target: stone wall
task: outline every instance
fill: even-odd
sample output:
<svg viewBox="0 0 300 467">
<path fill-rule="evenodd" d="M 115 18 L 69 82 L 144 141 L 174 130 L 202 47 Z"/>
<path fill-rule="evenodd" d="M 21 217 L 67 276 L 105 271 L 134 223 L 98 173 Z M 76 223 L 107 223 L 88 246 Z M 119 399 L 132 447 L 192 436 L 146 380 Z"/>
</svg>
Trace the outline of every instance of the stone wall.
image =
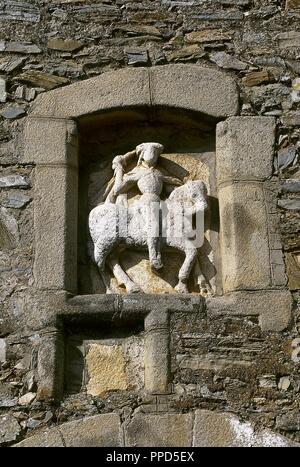
<svg viewBox="0 0 300 467">
<path fill-rule="evenodd" d="M 0 251 L 0 444 L 10 445 L 50 427 L 89 416 L 114 412 L 122 423 L 134 425 L 137 414 L 159 414 L 168 427 L 173 416 L 183 415 L 189 425 L 186 443 L 191 443 L 192 415 L 198 408 L 202 411 L 230 412 L 260 430 L 271 429 L 300 443 L 299 405 L 300 401 L 300 380 L 297 350 L 300 334 L 299 310 L 300 270 L 300 177 L 299 154 L 300 120 L 300 0 L 230 0 L 134 1 L 62 0 L 21 2 L 17 0 L 0 0 Z M 22 163 L 24 150 L 23 129 L 25 118 L 37 96 L 46 91 L 124 67 L 147 67 L 164 65 L 169 63 L 191 63 L 214 70 L 221 69 L 236 80 L 240 89 L 241 116 L 271 116 L 276 118 L 277 130 L 273 178 L 274 191 L 289 288 L 293 295 L 293 320 L 286 330 L 274 333 L 262 331 L 256 315 L 236 316 L 210 315 L 209 309 L 198 314 L 175 313 L 170 316 L 171 340 L 171 372 L 173 379 L 173 393 L 168 396 L 147 396 L 140 390 L 120 387 L 96 396 L 82 391 L 65 397 L 61 403 L 52 406 L 36 399 L 37 346 L 41 335 L 26 328 L 24 315 L 34 281 L 33 272 L 34 243 L 33 238 L 34 187 L 35 165 Z M 128 443 L 134 442 L 135 430 L 131 429 Z"/>
</svg>

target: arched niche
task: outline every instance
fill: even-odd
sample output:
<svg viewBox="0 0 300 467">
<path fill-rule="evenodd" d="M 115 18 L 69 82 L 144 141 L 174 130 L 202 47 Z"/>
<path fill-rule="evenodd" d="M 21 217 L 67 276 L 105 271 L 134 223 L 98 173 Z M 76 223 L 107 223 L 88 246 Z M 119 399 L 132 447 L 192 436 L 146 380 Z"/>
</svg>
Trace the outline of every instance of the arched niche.
<svg viewBox="0 0 300 467">
<path fill-rule="evenodd" d="M 280 310 L 289 309 L 290 299 L 285 290 L 286 281 L 280 243 L 274 222 L 274 209 L 269 183 L 272 173 L 275 136 L 275 122 L 273 117 L 238 117 L 239 103 L 236 82 L 224 72 L 192 65 L 168 65 L 150 68 L 125 69 L 111 72 L 39 95 L 26 124 L 24 162 L 35 162 L 35 286 L 37 290 L 62 290 L 76 295 L 78 291 L 78 231 L 85 227 L 78 220 L 78 177 L 84 160 L 83 151 L 90 152 L 90 147 L 82 148 L 79 143 L 91 132 L 106 128 L 110 135 L 113 127 L 130 125 L 144 131 L 140 136 L 144 138 L 146 125 L 150 128 L 172 126 L 210 135 L 216 150 L 215 193 L 219 200 L 220 234 L 218 241 L 219 256 L 218 269 L 220 277 L 219 294 L 244 293 L 269 290 L 276 303 L 284 302 Z M 283 316 L 281 312 L 277 325 L 269 316 L 266 328 L 283 328 L 290 317 L 289 311 Z M 136 140 L 116 137 L 116 151 L 128 150 Z M 113 142 L 107 143 L 107 151 L 111 153 Z M 177 137 L 177 151 L 182 141 Z M 251 299 L 246 307 L 252 309 Z"/>
<path fill-rule="evenodd" d="M 93 259 L 93 245 L 88 232 L 84 227 L 87 223 L 89 212 L 103 200 L 103 196 L 113 176 L 112 159 L 119 154 L 124 154 L 143 142 L 154 141 L 163 144 L 165 150 L 159 159 L 159 169 L 168 176 L 175 177 L 185 182 L 192 180 L 203 180 L 208 188 L 209 196 L 209 206 L 205 218 L 205 243 L 199 251 L 198 261 L 212 291 L 221 290 L 220 284 L 217 284 L 218 236 L 219 227 L 215 167 L 215 121 L 198 113 L 185 110 L 154 106 L 156 107 L 137 107 L 97 114 L 80 120 L 78 125 L 79 137 L 79 172 L 78 248 L 78 294 L 105 293 L 105 288 Z M 162 256 L 164 267 L 158 274 L 154 274 L 149 265 L 147 250 L 131 249 L 120 249 L 118 255 L 121 266 L 137 286 L 145 293 L 176 293 L 175 287 L 178 281 L 178 272 L 184 260 L 183 254 L 173 248 L 163 249 Z M 198 270 L 194 267 L 188 285 L 190 292 L 199 293 L 199 287 L 196 274 Z M 125 287 L 119 286 L 108 266 L 111 290 L 116 293 L 126 293 Z M 129 193 L 128 201 L 130 206 L 139 198 L 138 191 L 133 188 Z M 170 193 L 170 187 L 165 187 L 162 194 L 162 199 L 166 199 Z M 137 163 L 136 157 L 125 170 L 130 171 Z"/>
<path fill-rule="evenodd" d="M 161 67 L 129 69 L 113 72 L 40 95 L 36 102 L 28 119 L 26 130 L 25 159 L 36 163 L 36 200 L 37 206 L 35 218 L 36 239 L 35 274 L 37 288 L 61 289 L 74 293 L 82 293 L 101 292 L 101 288 L 81 283 L 86 271 L 79 274 L 77 258 L 79 252 L 79 265 L 87 261 L 83 256 L 87 256 L 80 247 L 87 241 L 85 226 L 89 208 L 84 209 L 84 186 L 85 168 L 92 163 L 110 163 L 113 156 L 126 151 L 144 141 L 159 140 L 165 145 L 165 153 L 182 154 L 206 154 L 204 163 L 209 167 L 207 174 L 212 191 L 212 197 L 216 197 L 215 170 L 215 145 L 216 123 L 222 119 L 236 114 L 238 110 L 238 95 L 235 82 L 223 73 L 211 69 L 194 66 L 169 65 Z M 212 264 L 211 278 L 215 268 Z M 79 223 L 75 222 L 79 213 Z M 177 163 L 169 161 L 169 165 Z"/>
</svg>

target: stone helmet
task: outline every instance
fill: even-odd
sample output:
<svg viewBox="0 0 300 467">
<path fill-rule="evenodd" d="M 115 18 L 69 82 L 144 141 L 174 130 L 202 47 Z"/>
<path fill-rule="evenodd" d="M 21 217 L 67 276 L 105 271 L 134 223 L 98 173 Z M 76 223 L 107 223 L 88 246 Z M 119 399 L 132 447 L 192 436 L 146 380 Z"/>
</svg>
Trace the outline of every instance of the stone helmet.
<svg viewBox="0 0 300 467">
<path fill-rule="evenodd" d="M 155 165 L 157 161 L 159 156 L 161 155 L 164 150 L 164 146 L 159 143 L 150 142 L 148 143 L 143 143 L 137 146 L 136 149 L 136 153 L 139 159 L 138 160 L 138 165 L 142 163 L 142 161 L 148 162 L 147 163 L 152 166 Z"/>
</svg>

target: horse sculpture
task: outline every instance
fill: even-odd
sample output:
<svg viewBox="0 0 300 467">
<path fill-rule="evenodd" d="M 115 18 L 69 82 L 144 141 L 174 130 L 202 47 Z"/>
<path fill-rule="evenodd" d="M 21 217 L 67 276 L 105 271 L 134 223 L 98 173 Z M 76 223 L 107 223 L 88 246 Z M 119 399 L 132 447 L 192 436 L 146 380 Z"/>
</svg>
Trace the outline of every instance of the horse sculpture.
<svg viewBox="0 0 300 467">
<path fill-rule="evenodd" d="M 108 293 L 112 293 L 109 286 L 109 277 L 106 270 L 106 262 L 109 265 L 119 285 L 124 285 L 128 293 L 141 292 L 140 288 L 135 284 L 121 267 L 117 257 L 114 253 L 115 249 L 120 246 L 127 248 L 138 248 L 147 249 L 148 235 L 145 220 L 145 213 L 141 207 L 128 207 L 108 201 L 95 207 L 89 214 L 89 228 L 94 247 L 94 258 Z M 178 274 L 178 282 L 175 288 L 178 293 L 188 293 L 187 282 L 194 266 L 198 266 L 198 282 L 201 295 L 206 289 L 205 280 L 201 272 L 197 256 L 197 248 L 202 246 L 204 239 L 202 235 L 202 244 L 196 243 L 190 232 L 182 230 L 179 234 L 175 227 L 179 217 L 183 216 L 187 219 L 204 212 L 207 207 L 207 190 L 204 182 L 198 180 L 188 182 L 174 190 L 166 201 L 166 207 L 165 230 L 164 234 L 160 239 L 161 249 L 174 248 L 185 254 L 184 260 Z M 200 224 L 200 228 L 205 227 Z"/>
</svg>

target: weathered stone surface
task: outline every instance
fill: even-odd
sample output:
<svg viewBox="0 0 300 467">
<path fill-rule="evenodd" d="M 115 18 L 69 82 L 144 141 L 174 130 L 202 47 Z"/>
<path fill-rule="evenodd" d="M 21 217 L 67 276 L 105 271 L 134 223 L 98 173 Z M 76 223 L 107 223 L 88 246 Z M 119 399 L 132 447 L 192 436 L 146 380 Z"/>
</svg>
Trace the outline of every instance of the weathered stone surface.
<svg viewBox="0 0 300 467">
<path fill-rule="evenodd" d="M 149 72 L 151 85 L 152 105 L 169 106 L 193 110 L 216 117 L 227 116 L 236 114 L 238 110 L 238 93 L 235 83 L 230 77 L 224 76 L 222 72 L 191 65 L 187 66 L 179 65 L 168 65 L 164 66 L 153 67 L 149 70 L 144 68 L 121 70 L 117 72 L 109 72 L 81 83 L 77 83 L 63 90 L 56 90 L 51 93 L 42 94 L 37 98 L 34 113 L 45 116 L 70 117 L 84 115 L 103 110 L 122 107 L 144 105 L 148 106 L 150 103 Z M 112 89 L 111 82 L 115 83 Z M 81 100 L 84 94 L 85 99 Z"/>
<path fill-rule="evenodd" d="M 98 415 L 80 420 L 63 424 L 60 428 L 66 447 L 116 447 L 121 445 L 120 419 L 116 413 L 110 413 L 106 414 Z"/>
<path fill-rule="evenodd" d="M 300 32 L 296 31 L 291 31 L 289 32 L 284 32 L 277 35 L 277 39 L 278 41 L 279 47 L 285 49 L 287 48 L 300 47 Z"/>
<path fill-rule="evenodd" d="M 86 81 L 69 86 L 62 91 L 56 90 L 50 93 L 40 95 L 36 100 L 34 114 L 49 116 L 54 115 L 64 117 L 89 114 L 94 112 L 116 107 L 121 107 L 125 105 L 150 105 L 148 72 L 144 68 L 120 70 L 117 74 L 113 72 L 106 73 Z M 85 96 L 84 101 L 80 96 Z"/>
<path fill-rule="evenodd" d="M 37 401 L 42 401 L 46 403 L 51 403 L 60 400 L 62 393 L 63 364 L 64 358 L 64 351 L 62 343 L 62 337 L 59 331 L 54 327 L 45 327 L 44 331 L 40 337 L 37 356 L 38 384 L 36 397 Z M 60 361 L 60 365 L 56 363 Z"/>
<path fill-rule="evenodd" d="M 275 133 L 275 120 L 271 117 L 233 117 L 217 125 L 217 176 L 219 184 L 229 180 L 264 180 L 271 176 L 272 172 L 272 165 L 274 153 Z"/>
<path fill-rule="evenodd" d="M 132 419 L 126 427 L 125 438 L 125 443 L 126 447 L 132 447 L 136 446 L 141 447 L 188 447 L 192 445 L 192 432 L 193 418 L 192 414 L 147 414 L 143 415 L 138 413 Z"/>
<path fill-rule="evenodd" d="M 54 38 L 48 41 L 47 46 L 48 49 L 67 52 L 73 52 L 78 50 L 84 46 L 84 43 L 80 41 L 70 39 L 66 39 Z"/>
<path fill-rule="evenodd" d="M 292 88 L 293 90 L 291 94 L 292 101 L 296 103 L 300 102 L 300 78 L 296 78 L 292 83 Z"/>
<path fill-rule="evenodd" d="M 278 388 L 283 391 L 287 391 L 290 387 L 291 385 L 291 381 L 289 377 L 281 377 L 278 383 Z"/>
<path fill-rule="evenodd" d="M 13 42 L 9 42 L 1 41 L 0 44 L 0 52 L 14 53 L 31 54 L 37 54 L 41 53 L 41 49 L 34 44 L 30 43 Z"/>
<path fill-rule="evenodd" d="M 290 179 L 288 180 L 284 180 L 283 184 L 281 186 L 281 191 L 284 193 L 299 193 L 300 191 L 300 180 L 294 180 Z"/>
<path fill-rule="evenodd" d="M 80 177 L 82 203 L 85 204 L 85 169 L 94 156 L 105 167 L 104 159 L 123 151 L 141 132 L 181 153 L 179 157 L 187 159 L 185 152 L 191 143 L 190 123 L 180 126 L 187 136 L 179 139 L 177 121 L 181 123 L 182 109 L 194 110 L 193 119 L 214 139 L 215 118 L 205 118 L 199 103 L 206 92 L 223 103 L 223 82 L 219 81 L 219 93 L 202 81 L 200 86 L 182 84 L 178 93 L 174 93 L 171 69 L 169 81 L 162 80 L 158 85 L 175 98 L 162 101 L 173 121 L 155 119 L 163 111 L 154 107 L 161 104 L 152 101 L 151 66 L 178 60 L 188 70 L 191 63 L 200 71 L 206 67 L 214 73 L 218 66 L 209 60 L 210 53 L 222 51 L 248 64 L 247 74 L 228 69 L 221 76 L 234 77 L 241 90 L 240 100 L 243 115 L 279 115 L 275 149 L 280 149 L 278 177 L 299 180 L 299 90 L 293 80 L 300 74 L 298 24 L 300 9 L 295 6 L 296 0 L 279 1 L 275 0 L 197 0 L 154 2 L 129 1 L 57 0 L 46 2 L 15 0 L 0 0 L 1 38 L 0 69 L 7 84 L 7 99 L 12 106 L 31 102 L 41 90 L 13 80 L 20 71 L 42 71 L 67 78 L 82 85 L 88 76 L 103 75 L 109 70 L 128 68 L 124 46 L 149 51 L 145 89 L 133 80 L 132 87 L 113 71 L 106 87 L 100 85 L 69 94 L 70 107 L 77 109 L 74 115 L 67 113 L 63 94 L 57 98 L 52 116 L 78 118 L 82 141 L 89 132 L 91 145 L 82 146 Z M 201 400 L 205 407 L 220 411 L 224 407 L 254 422 L 256 431 L 273 424 L 274 416 L 297 413 L 298 383 L 296 359 L 292 361 L 290 343 L 297 336 L 297 309 L 291 326 L 287 327 L 291 300 L 276 272 L 281 245 L 274 233 L 280 224 L 286 248 L 296 258 L 299 245 L 299 210 L 282 209 L 276 212 L 276 192 L 273 204 L 265 206 L 270 230 L 272 287 L 277 290 L 243 291 L 214 297 L 208 300 L 208 319 L 204 309 L 195 320 L 190 296 L 182 315 L 171 311 L 171 367 L 178 397 L 159 402 L 162 396 L 153 395 L 152 410 L 185 410 Z M 59 171 L 57 183 L 54 169 L 41 177 L 31 205 L 22 210 L 10 209 L 16 201 L 5 201 L 17 190 L 3 189 L 0 202 L 19 223 L 20 240 L 14 252 L 1 247 L 0 260 L 1 333 L 15 341 L 8 349 L 6 362 L 1 369 L 1 413 L 14 412 L 24 428 L 37 426 L 42 403 L 20 408 L 14 394 L 35 390 L 29 377 L 23 375 L 22 365 L 15 360 L 20 354 L 32 352 L 32 366 L 36 363 L 36 340 L 43 325 L 63 320 L 83 324 L 87 318 L 104 330 L 101 319 L 142 320 L 152 307 L 165 307 L 163 296 L 126 301 L 123 295 L 105 301 L 96 296 L 70 299 L 73 305 L 63 304 L 52 290 L 39 290 L 34 299 L 32 268 L 36 245 L 42 248 L 42 230 L 37 245 L 33 240 L 33 213 L 41 209 L 39 198 L 50 197 L 55 213 L 42 209 L 45 228 L 51 231 L 43 237 L 54 253 L 39 258 L 48 274 L 43 287 L 66 287 L 66 279 L 56 282 L 52 268 L 58 265 L 62 274 L 64 264 L 73 278 L 77 260 L 69 262 L 68 247 L 74 255 L 73 245 L 82 243 L 64 240 L 77 222 L 71 207 L 78 202 L 69 190 L 74 188 L 61 175 L 61 166 L 69 161 L 55 140 L 68 147 L 70 134 L 62 138 L 46 122 L 34 131 L 39 144 L 24 143 L 22 136 L 23 118 L 16 121 L 0 117 L 0 157 L 4 174 L 31 172 L 30 183 L 35 191 L 35 169 L 25 162 L 56 163 Z M 95 401 L 95 406 L 82 391 L 73 407 L 67 396 L 65 403 L 56 408 L 63 421 L 94 410 L 122 410 L 122 420 L 133 415 L 130 409 L 140 405 L 140 393 L 133 394 L 129 391 L 114 391 L 107 400 Z M 154 285 L 160 293 L 173 290 L 164 284 L 169 268 L 177 272 L 181 264 L 163 259 L 167 272 L 150 282 L 145 260 L 137 267 L 140 256 L 129 253 L 126 266 L 148 290 Z M 47 49 L 47 41 L 56 37 L 70 38 L 86 43 L 86 47 L 73 57 L 71 52 L 53 52 Z M 146 131 L 143 121 L 125 120 L 126 105 L 145 109 L 149 119 Z M 177 368 L 177 351 L 199 363 L 199 369 Z M 50 363 L 42 377 L 55 380 L 52 370 L 55 355 L 50 356 L 45 345 L 44 360 Z M 124 117 L 124 130 L 103 130 L 101 122 L 120 120 Z M 259 387 L 260 376 L 273 373 L 278 386 Z M 212 186 L 211 201 L 215 209 L 215 236 L 219 235 L 217 221 L 217 194 Z M 153 354 L 153 361 L 165 357 L 161 338 Z M 27 341 L 21 322 L 23 318 L 35 331 Z M 281 199 L 292 198 L 297 187 L 290 186 L 282 190 Z M 296 308 L 299 285 L 292 286 L 288 255 L 287 267 Z M 286 392 L 278 385 L 283 374 L 292 381 Z M 168 307 L 175 309 L 179 297 L 170 294 Z M 27 22 L 32 15 L 37 14 L 42 13 L 40 24 Z M 174 122 L 173 137 L 165 133 L 164 127 Z M 204 370 L 204 362 L 215 357 L 216 365 Z M 86 217 L 81 216 L 78 232 L 85 232 Z M 217 239 L 211 254 L 220 262 Z M 274 84 L 264 78 L 266 69 L 274 76 Z M 66 229 L 60 237 L 52 224 L 56 222 L 61 230 Z M 112 94 L 119 91 L 119 100 L 112 105 Z M 226 365 L 226 372 L 218 364 L 218 356 Z M 78 267 L 88 259 L 81 253 Z M 160 336 L 158 331 L 152 342 L 152 350 Z M 298 429 L 289 436 L 300 440 Z M 97 114 L 100 109 L 110 111 L 106 116 Z M 63 205 L 68 204 L 68 216 L 64 217 Z M 23 156 L 24 144 L 34 151 L 26 150 L 26 160 Z M 89 119 L 80 119 L 88 108 Z M 60 182 L 66 183 L 67 189 L 60 190 Z M 243 160 L 244 146 L 237 155 Z M 214 184 L 214 172 L 210 171 L 210 181 Z M 139 98 L 145 91 L 148 100 Z M 139 109 L 134 109 L 134 113 L 139 120 Z M 64 202 L 55 202 L 63 194 Z M 218 282 L 222 264 L 218 265 Z M 11 40 L 16 43 L 6 49 Z M 136 129 L 136 137 L 129 127 Z M 64 444 L 59 434 L 58 443 Z M 215 119 L 227 118 L 222 114 Z M 191 77 L 192 84 L 199 82 Z M 263 151 L 256 157 L 264 157 Z"/>
<path fill-rule="evenodd" d="M 21 428 L 15 417 L 14 417 L 10 415 L 5 415 L 0 417 L 0 445 L 8 443 L 10 443 L 16 440 L 21 431 Z"/>
<path fill-rule="evenodd" d="M 14 446 L 15 447 L 65 447 L 61 434 L 58 428 L 54 428 L 42 431 L 39 433 L 29 437 Z"/>
<path fill-rule="evenodd" d="M 10 106 L 1 110 L 0 115 L 5 118 L 8 119 L 14 119 L 22 116 L 26 113 L 24 109 L 22 107 L 14 106 Z"/>
<path fill-rule="evenodd" d="M 131 48 L 129 49 L 125 49 L 125 52 L 127 57 L 127 61 L 128 65 L 144 65 L 148 63 L 148 51 L 146 50 L 140 50 Z"/>
<path fill-rule="evenodd" d="M 300 0 L 286 0 L 286 10 L 291 10 L 295 9 L 300 8 Z"/>
<path fill-rule="evenodd" d="M 286 254 L 285 252 L 285 259 L 288 279 L 288 283 L 289 289 L 293 291 L 296 290 L 300 289 L 300 254 L 287 252 Z"/>
<path fill-rule="evenodd" d="M 13 194 L 8 194 L 7 196 L 1 203 L 4 207 L 11 208 L 21 208 L 23 207 L 30 202 L 31 198 L 28 196 L 22 193 L 11 193 Z"/>
<path fill-rule="evenodd" d="M 284 209 L 291 210 L 300 210 L 300 198 L 293 198 L 289 199 L 282 199 L 278 200 L 278 206 Z"/>
<path fill-rule="evenodd" d="M 86 358 L 88 375 L 87 393 L 94 396 L 98 396 L 105 393 L 110 390 L 125 390 L 128 386 L 128 382 L 125 370 L 125 361 L 121 346 L 119 345 L 103 345 L 94 343 L 90 345 Z"/>
<path fill-rule="evenodd" d="M 118 26 L 114 29 L 117 31 L 123 31 L 127 33 L 129 35 L 147 35 L 161 37 L 161 33 L 159 29 L 157 27 L 149 25 L 141 25 L 143 24 L 137 25 L 133 25 L 127 24 L 129 25 L 122 26 Z"/>
<path fill-rule="evenodd" d="M 239 60 L 235 57 L 225 52 L 215 52 L 217 53 L 210 54 L 210 60 L 217 64 L 219 67 L 227 69 L 232 69 L 240 71 L 246 69 L 248 65 L 245 63 Z"/>
<path fill-rule="evenodd" d="M 0 407 L 2 408 L 6 408 L 15 407 L 18 403 L 18 399 L 13 397 L 6 396 L 0 395 Z"/>
<path fill-rule="evenodd" d="M 293 164 L 297 154 L 297 149 L 294 145 L 294 147 L 285 148 L 281 150 L 278 151 L 277 162 L 277 168 L 282 172 Z"/>
<path fill-rule="evenodd" d="M 0 248 L 5 249 L 12 249 L 16 247 L 18 243 L 19 239 L 19 233 L 18 224 L 15 218 L 11 215 L 9 213 L 7 209 L 1 206 L 0 211 Z"/>
<path fill-rule="evenodd" d="M 7 93 L 6 92 L 6 81 L 2 78 L 0 76 L 0 103 L 6 102 Z"/>
<path fill-rule="evenodd" d="M 294 114 L 287 115 L 282 117 L 281 119 L 283 124 L 286 126 L 300 126 L 300 114 L 299 112 L 295 112 Z"/>
<path fill-rule="evenodd" d="M 41 72 L 37 71 L 25 71 L 25 72 L 17 76 L 14 80 L 19 82 L 23 82 L 27 84 L 45 89 L 50 90 L 55 88 L 69 83 L 68 79 L 48 73 Z"/>
<path fill-rule="evenodd" d="M 218 413 L 206 410 L 197 410 L 195 414 L 194 441 L 192 446 L 199 447 L 286 447 L 297 446 L 297 444 L 282 436 L 267 429 L 255 431 L 253 425 L 248 422 L 243 423 L 234 415 L 222 413 Z"/>
<path fill-rule="evenodd" d="M 204 13 L 198 14 L 193 15 L 193 19 L 201 21 L 242 21 L 244 17 L 244 14 L 240 11 L 215 11 L 211 10 Z"/>
<path fill-rule="evenodd" d="M 268 226 L 265 214 L 265 204 L 264 193 L 261 187 L 254 183 L 244 182 L 223 186 L 219 189 L 220 211 L 220 215 L 222 228 L 221 233 L 221 250 L 223 269 L 222 267 L 223 287 L 225 292 L 242 289 L 260 289 L 265 288 L 271 285 L 270 270 L 269 248 L 267 239 L 268 237 Z"/>
<path fill-rule="evenodd" d="M 0 20 L 9 21 L 9 20 L 13 21 L 36 22 L 40 22 L 40 12 L 38 7 L 28 2 L 19 1 L 11 0 L 2 0 L 0 7 Z"/>
<path fill-rule="evenodd" d="M 263 375 L 263 376 L 259 378 L 259 385 L 260 387 L 270 389 L 275 388 L 277 387 L 276 376 L 277 375 L 270 374 L 266 374 L 268 375 Z"/>
<path fill-rule="evenodd" d="M 42 288 L 52 287 L 71 291 L 77 288 L 76 270 L 77 232 L 74 221 L 77 217 L 77 173 L 73 170 L 69 173 L 66 165 L 77 166 L 76 128 L 73 122 L 56 119 L 49 121 L 45 119 L 28 119 L 25 133 L 26 139 L 24 161 L 36 161 L 39 165 L 36 169 L 36 176 L 35 193 L 37 202 L 35 213 L 35 229 L 36 247 L 35 262 L 36 286 Z M 72 213 L 72 223 L 69 230 L 65 230 L 66 212 L 69 208 Z M 45 149 L 40 151 L 41 144 Z M 43 166 L 43 162 L 47 162 L 47 166 Z M 65 248 L 66 242 L 69 248 Z M 68 263 L 68 271 L 65 270 Z M 64 239 L 67 234 L 68 240 Z M 68 255 L 68 260 L 64 259 Z"/>
<path fill-rule="evenodd" d="M 243 84 L 249 87 L 255 86 L 272 81 L 272 77 L 269 71 L 267 70 L 263 70 L 261 71 L 248 73 L 242 80 Z"/>
<path fill-rule="evenodd" d="M 151 69 L 153 103 L 157 105 L 164 105 L 193 110 L 216 117 L 221 115 L 225 116 L 234 115 L 238 110 L 238 93 L 234 81 L 220 72 L 206 68 L 194 66 L 176 65 L 165 65 L 167 66 L 156 67 Z"/>
<path fill-rule="evenodd" d="M 122 438 L 120 428 L 120 420 L 118 415 L 114 413 L 108 413 L 85 418 L 62 424 L 57 428 L 52 428 L 35 435 L 15 445 L 17 447 L 103 447 L 117 447 L 122 445 L 121 442 Z"/>
<path fill-rule="evenodd" d="M 166 55 L 168 57 L 169 61 L 185 61 L 192 58 L 197 59 L 195 58 L 200 58 L 205 55 L 205 54 L 198 44 L 193 44 L 182 48 L 173 52 L 167 52 Z"/>
<path fill-rule="evenodd" d="M 149 393 L 153 393 L 155 394 L 168 392 L 169 388 L 168 384 L 170 379 L 168 362 L 169 360 L 169 339 L 167 323 L 168 321 L 168 314 L 162 311 L 159 313 L 153 311 L 146 317 L 145 322 L 146 337 L 145 338 L 145 388 Z"/>
<path fill-rule="evenodd" d="M 1 338 L 0 341 L 0 362 L 5 362 L 6 360 L 6 340 L 3 338 Z"/>
<path fill-rule="evenodd" d="M 29 186 L 29 185 L 23 176 L 19 175 L 2 175 L 4 176 L 0 176 L 0 187 L 3 188 L 11 188 L 9 187 L 18 188 L 25 188 Z"/>
<path fill-rule="evenodd" d="M 16 70 L 22 66 L 26 61 L 26 58 L 22 57 L 23 58 L 12 58 L 5 62 L 0 64 L 0 71 L 3 71 L 7 73 L 10 73 Z"/>
<path fill-rule="evenodd" d="M 222 297 L 206 298 L 208 314 L 212 316 L 232 315 L 251 316 L 259 316 L 259 323 L 263 331 L 282 331 L 290 324 L 291 318 L 291 308 L 292 304 L 291 295 L 288 291 L 272 291 L 266 291 L 256 292 L 252 291 L 238 292 L 227 294 Z"/>
<path fill-rule="evenodd" d="M 28 392 L 19 398 L 19 401 L 18 401 L 20 405 L 24 405 L 24 406 L 28 405 L 32 402 L 33 402 L 36 396 L 36 393 Z"/>
<path fill-rule="evenodd" d="M 186 42 L 191 43 L 197 43 L 214 42 L 231 40 L 233 35 L 233 32 L 227 32 L 223 31 L 220 29 L 207 29 L 199 31 L 194 31 L 190 33 L 186 34 L 185 38 Z"/>
<path fill-rule="evenodd" d="M 77 6 L 73 8 L 73 11 L 76 16 L 83 17 L 81 16 L 100 14 L 104 16 L 111 17 L 119 17 L 121 13 L 120 8 L 117 6 L 101 4 L 94 3 L 94 4 L 87 5 L 81 6 Z"/>
<path fill-rule="evenodd" d="M 299 431 L 300 429 L 300 414 L 298 413 L 286 413 L 276 417 L 276 428 L 281 430 L 288 431 Z"/>
</svg>

